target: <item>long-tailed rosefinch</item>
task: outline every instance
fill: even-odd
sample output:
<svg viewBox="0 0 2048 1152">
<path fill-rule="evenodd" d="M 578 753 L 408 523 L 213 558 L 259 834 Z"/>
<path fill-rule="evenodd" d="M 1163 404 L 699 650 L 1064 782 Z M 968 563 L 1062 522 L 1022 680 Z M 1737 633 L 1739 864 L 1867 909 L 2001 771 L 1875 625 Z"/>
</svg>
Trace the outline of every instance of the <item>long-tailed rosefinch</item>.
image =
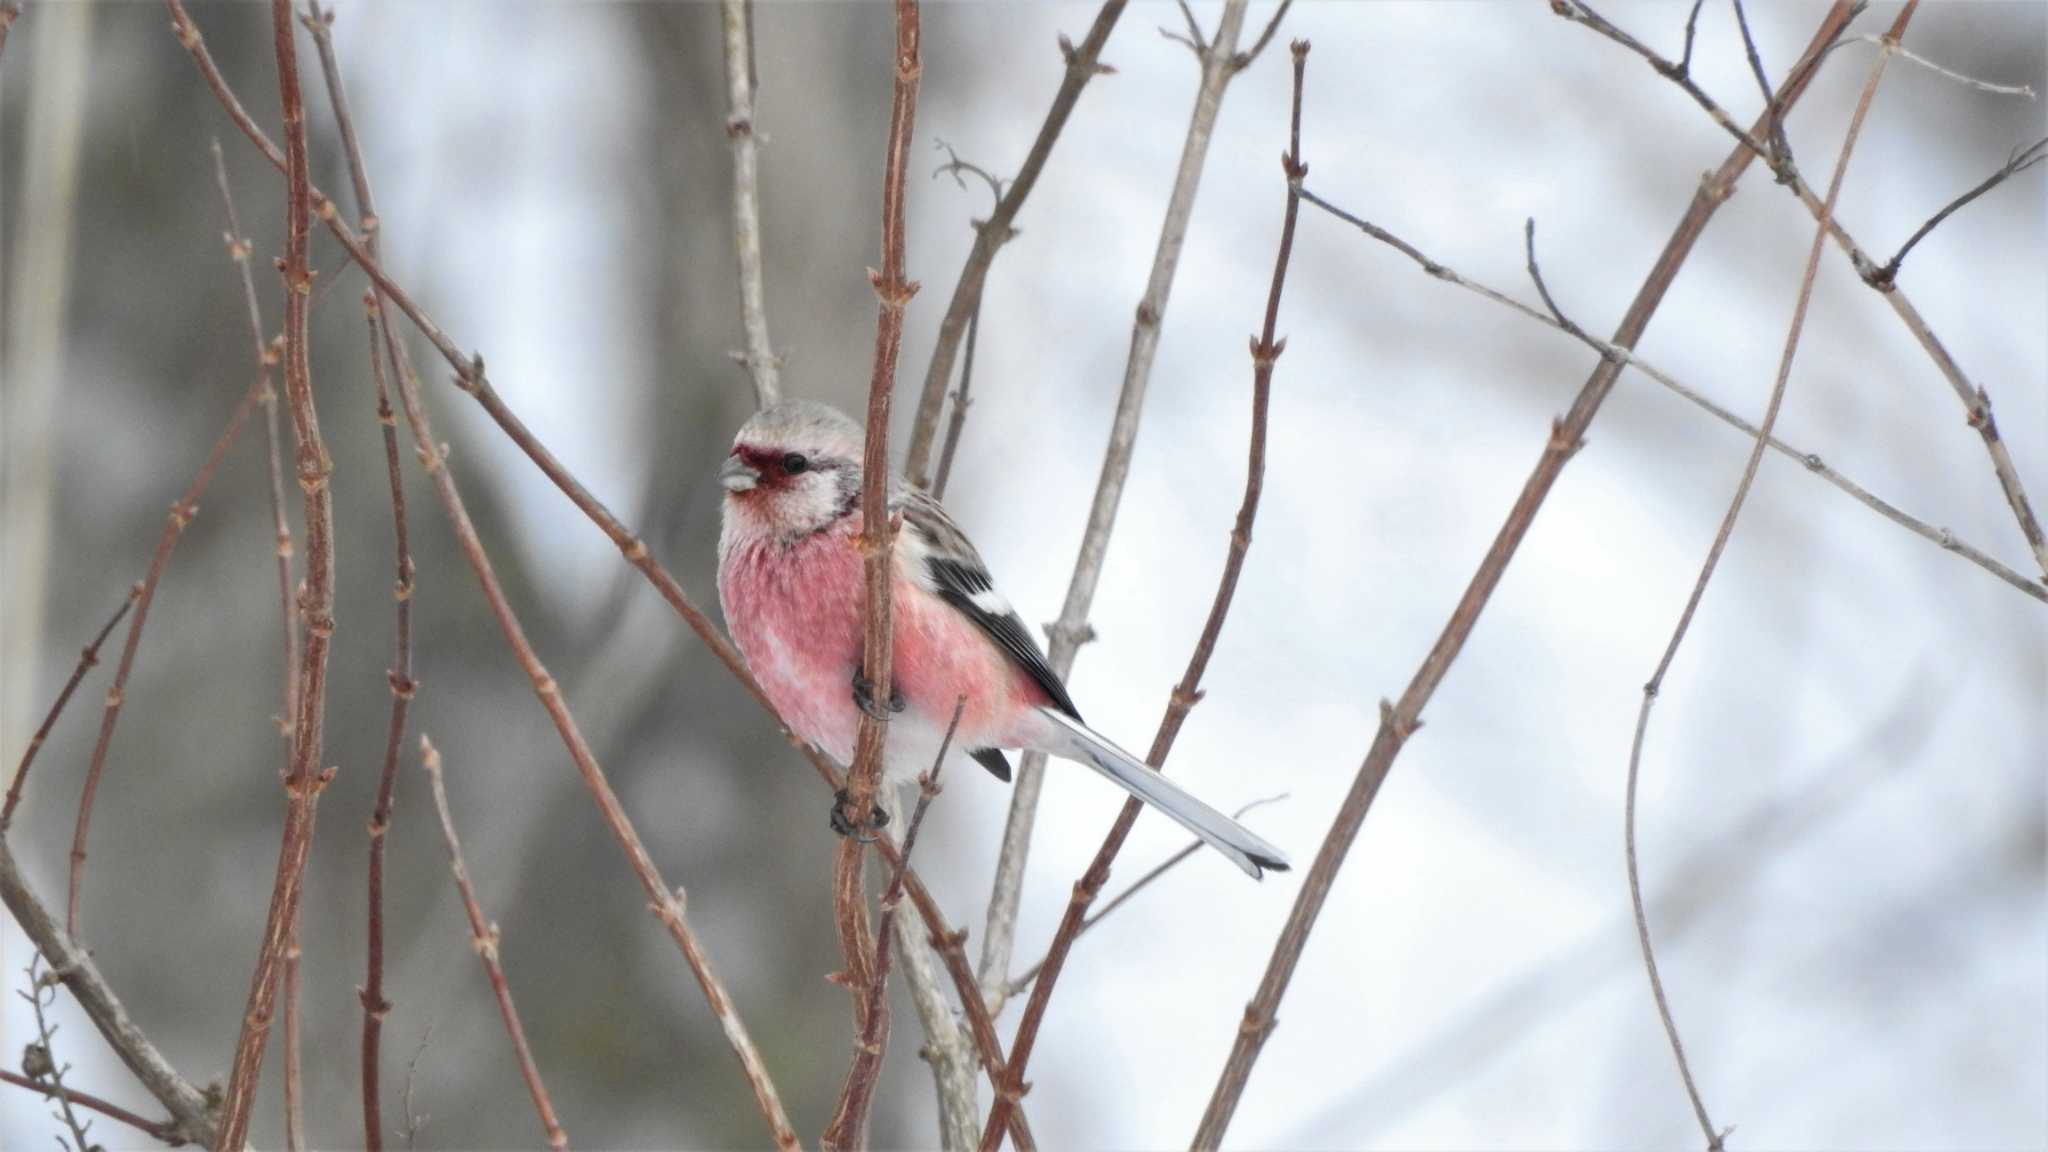
<svg viewBox="0 0 2048 1152">
<path fill-rule="evenodd" d="M 1087 727 L 1022 621 L 1002 597 L 972 545 L 934 499 L 914 487 L 892 481 L 889 506 L 903 517 L 894 556 L 892 683 L 883 768 L 884 790 L 910 782 L 933 764 L 956 706 L 961 710 L 953 746 L 1005 781 L 1011 772 L 1002 748 L 1027 749 L 1087 765 L 1187 828 L 1254 877 L 1289 866 L 1279 850 Z M 763 410 L 742 426 L 720 476 L 726 494 L 720 547 L 719 594 L 732 634 L 764 691 L 793 732 L 843 763 L 851 763 L 862 709 L 878 710 L 862 678 L 865 584 L 860 550 L 863 430 L 839 411 L 813 402 L 786 402 Z M 835 807 L 834 826 L 847 832 L 847 817 Z"/>
</svg>

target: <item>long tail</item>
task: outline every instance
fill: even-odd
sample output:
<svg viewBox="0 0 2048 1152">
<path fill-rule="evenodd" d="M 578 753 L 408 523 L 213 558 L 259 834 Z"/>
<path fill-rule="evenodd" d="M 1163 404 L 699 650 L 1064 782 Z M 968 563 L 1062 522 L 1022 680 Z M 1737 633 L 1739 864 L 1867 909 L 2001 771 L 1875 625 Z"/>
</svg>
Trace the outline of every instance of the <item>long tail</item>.
<svg viewBox="0 0 2048 1152">
<path fill-rule="evenodd" d="M 1227 857 L 1255 880 L 1262 876 L 1262 867 L 1284 872 L 1291 866 L 1282 852 L 1228 816 L 1208 806 L 1181 787 L 1075 719 L 1049 708 L 1041 708 L 1039 713 L 1050 721 L 1051 738 L 1041 751 L 1091 766 L 1134 796 L 1171 818 Z"/>
</svg>

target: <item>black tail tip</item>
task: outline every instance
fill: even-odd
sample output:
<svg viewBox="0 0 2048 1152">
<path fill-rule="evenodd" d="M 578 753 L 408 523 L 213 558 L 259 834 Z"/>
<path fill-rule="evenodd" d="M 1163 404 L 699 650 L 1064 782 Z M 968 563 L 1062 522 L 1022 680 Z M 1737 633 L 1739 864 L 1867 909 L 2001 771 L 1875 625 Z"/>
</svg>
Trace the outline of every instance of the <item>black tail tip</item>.
<svg viewBox="0 0 2048 1152">
<path fill-rule="evenodd" d="M 1286 859 L 1276 856 L 1247 854 L 1250 860 L 1261 869 L 1277 872 L 1287 872 L 1291 870 L 1291 865 Z"/>
</svg>

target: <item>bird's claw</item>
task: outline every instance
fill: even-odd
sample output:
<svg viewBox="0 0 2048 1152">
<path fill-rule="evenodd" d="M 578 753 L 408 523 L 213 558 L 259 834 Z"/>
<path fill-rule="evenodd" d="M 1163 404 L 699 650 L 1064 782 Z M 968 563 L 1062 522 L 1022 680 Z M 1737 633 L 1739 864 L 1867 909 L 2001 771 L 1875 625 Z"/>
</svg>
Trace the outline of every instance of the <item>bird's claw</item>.
<svg viewBox="0 0 2048 1152">
<path fill-rule="evenodd" d="M 905 710 L 906 704 L 900 690 L 892 686 L 887 711 L 883 710 L 875 703 L 873 685 L 857 668 L 852 678 L 852 695 L 856 704 L 864 714 L 879 722 L 887 723 L 897 714 Z"/>
<path fill-rule="evenodd" d="M 838 835 L 844 837 L 851 836 L 863 844 L 875 842 L 876 837 L 862 833 L 867 829 L 878 829 L 887 825 L 889 821 L 888 813 L 878 805 L 872 806 L 867 823 L 863 825 L 857 822 L 849 812 L 850 798 L 848 791 L 843 788 L 836 791 L 829 818 L 830 827 Z"/>
</svg>

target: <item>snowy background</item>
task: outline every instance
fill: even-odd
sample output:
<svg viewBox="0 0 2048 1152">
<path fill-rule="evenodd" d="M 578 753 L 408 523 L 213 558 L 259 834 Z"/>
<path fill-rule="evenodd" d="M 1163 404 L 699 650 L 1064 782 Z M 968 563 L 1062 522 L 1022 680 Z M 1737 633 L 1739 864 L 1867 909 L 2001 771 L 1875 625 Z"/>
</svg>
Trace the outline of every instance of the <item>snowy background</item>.
<svg viewBox="0 0 2048 1152">
<path fill-rule="evenodd" d="M 2048 609 L 1772 455 L 1654 714 L 1639 835 L 1664 976 L 1708 1105 L 1739 1148 L 2018 1148 L 2048 1146 Z M 1728 499 L 1749 444 L 1647 379 L 1626 374 L 1515 560 L 1353 848 L 1230 1133 L 1237 1147 L 1618 1148 L 1699 1141 L 1649 997 L 1628 917 L 1621 847 L 1623 779 L 1641 685 L 1653 669 Z M 344 4 L 336 32 L 386 227 L 386 263 L 463 346 L 479 349 L 505 399 L 709 608 L 715 604 L 716 462 L 752 398 L 728 351 L 739 346 L 717 11 L 707 5 Z M 1286 38 L 1312 39 L 1303 145 L 1312 187 L 1443 261 L 1529 300 L 1522 220 L 1531 216 L 1559 304 L 1609 333 L 1696 187 L 1730 142 L 1685 94 L 1543 4 L 1304 4 L 1228 91 L 1152 376 L 1149 406 L 1073 694 L 1094 724 L 1142 747 L 1203 622 L 1242 486 L 1251 364 L 1285 194 Z M 1172 769 L 1225 809 L 1285 791 L 1250 820 L 1305 865 L 1396 694 L 1446 618 L 1593 356 L 1570 340 L 1423 274 L 1336 220 L 1305 208 L 1280 328 L 1270 469 L 1245 580 Z M 48 444 L 47 545 L 10 523 L 1 747 L 10 766 L 85 640 L 142 573 L 161 521 L 250 376 L 239 294 L 205 144 L 226 147 L 271 324 L 282 184 L 227 121 L 153 6 L 33 4 L 13 30 L 0 87 L 6 309 L 55 293 L 19 256 L 50 227 L 70 239 L 59 360 L 28 363 L 11 320 L 4 451 Z M 540 650 L 760 1041 L 801 1132 L 813 1138 L 850 1053 L 830 922 L 828 800 L 805 764 L 613 549 L 437 371 L 428 389 L 440 436 Z M 755 1147 L 765 1140 L 728 1050 L 511 659 L 415 470 L 407 477 L 420 567 L 414 730 L 447 756 L 456 815 L 539 1060 L 572 1140 L 589 1147 Z M 277 852 L 276 615 L 259 439 L 244 438 L 164 579 L 129 690 L 94 825 L 83 934 L 133 1012 L 193 1080 L 225 1077 Z M 948 502 L 1028 621 L 1050 620 L 1065 593 L 1198 72 L 1163 4 L 1133 5 L 988 281 L 973 406 Z M 1297 888 L 1301 871 L 1254 884 L 1200 854 L 1078 944 L 1029 1076 L 1028 1110 L 1042 1147 L 1166 1147 L 1189 1137 Z M 390 517 L 359 316 L 360 275 L 316 232 L 315 385 L 335 460 L 341 627 L 335 637 L 330 761 L 305 915 L 306 1052 L 313 1143 L 359 1144 L 364 826 L 385 726 Z M 757 6 L 768 306 L 787 388 L 854 408 L 865 393 L 891 23 L 882 7 Z M 1778 432 L 1928 522 L 2023 572 L 2034 567 L 1961 405 L 1889 308 L 1826 253 Z M 421 1039 L 415 1100 L 423 1149 L 535 1145 L 540 1138 L 461 922 L 422 780 L 408 755 L 392 838 L 385 1116 Z M 1900 283 L 1995 404 L 2037 506 L 2048 500 L 2048 197 L 2030 172 L 1949 221 L 1914 252 Z M 1812 219 L 1755 168 L 1689 260 L 1640 350 L 1688 383 L 1754 420 L 1780 356 Z M 1859 145 L 1840 220 L 1880 255 L 2045 128 L 2041 101 L 1973 90 L 1896 60 Z M 1087 28 L 1088 5 L 933 5 L 915 159 L 936 166 L 935 139 L 1007 176 L 1022 159 L 1060 76 L 1055 36 Z M 919 178 L 913 185 L 900 445 L 934 332 L 970 241 L 981 189 Z M 1055 766 L 1048 780 L 1019 929 L 1020 968 L 1041 951 L 1118 797 L 1092 775 Z M 1931 4 L 1906 44 L 1947 67 L 1990 81 L 2048 87 L 2048 8 L 2038 4 Z M 919 866 L 975 953 L 1008 792 L 960 774 L 933 815 Z M 104 683 L 90 681 L 41 756 L 14 839 L 46 895 L 59 895 Z M 1874 50 L 1841 48 L 1790 119 L 1807 180 L 1821 186 Z M 37 104 L 83 82 L 75 189 L 56 218 L 27 219 Z M 266 12 L 198 5 L 195 15 L 232 84 L 275 131 Z M 934 1142 L 931 1086 L 902 1006 L 874 1135 L 879 1147 Z M 1726 5 L 1700 18 L 1699 82 L 1746 121 L 1760 104 Z M 59 1049 L 73 1084 L 157 1112 L 66 1000 Z M 1822 6 L 1759 4 L 1753 23 L 1774 79 L 1799 51 Z M 35 1096 L 0 1085 L 0 1146 L 44 1148 L 56 1124 Z M 316 177 L 331 192 L 347 183 L 303 36 Z M 1686 10 L 1675 3 L 1602 10 L 1675 55 Z M 1182 834 L 1147 817 L 1111 889 L 1178 847 Z M 271 1064 L 254 1132 L 281 1143 L 279 1064 Z M 0 1004 L 0 1055 L 31 1037 L 25 1005 Z M 31 380 L 55 381 L 47 419 L 24 417 Z M 29 948 L 0 924 L 11 989 Z"/>
</svg>

